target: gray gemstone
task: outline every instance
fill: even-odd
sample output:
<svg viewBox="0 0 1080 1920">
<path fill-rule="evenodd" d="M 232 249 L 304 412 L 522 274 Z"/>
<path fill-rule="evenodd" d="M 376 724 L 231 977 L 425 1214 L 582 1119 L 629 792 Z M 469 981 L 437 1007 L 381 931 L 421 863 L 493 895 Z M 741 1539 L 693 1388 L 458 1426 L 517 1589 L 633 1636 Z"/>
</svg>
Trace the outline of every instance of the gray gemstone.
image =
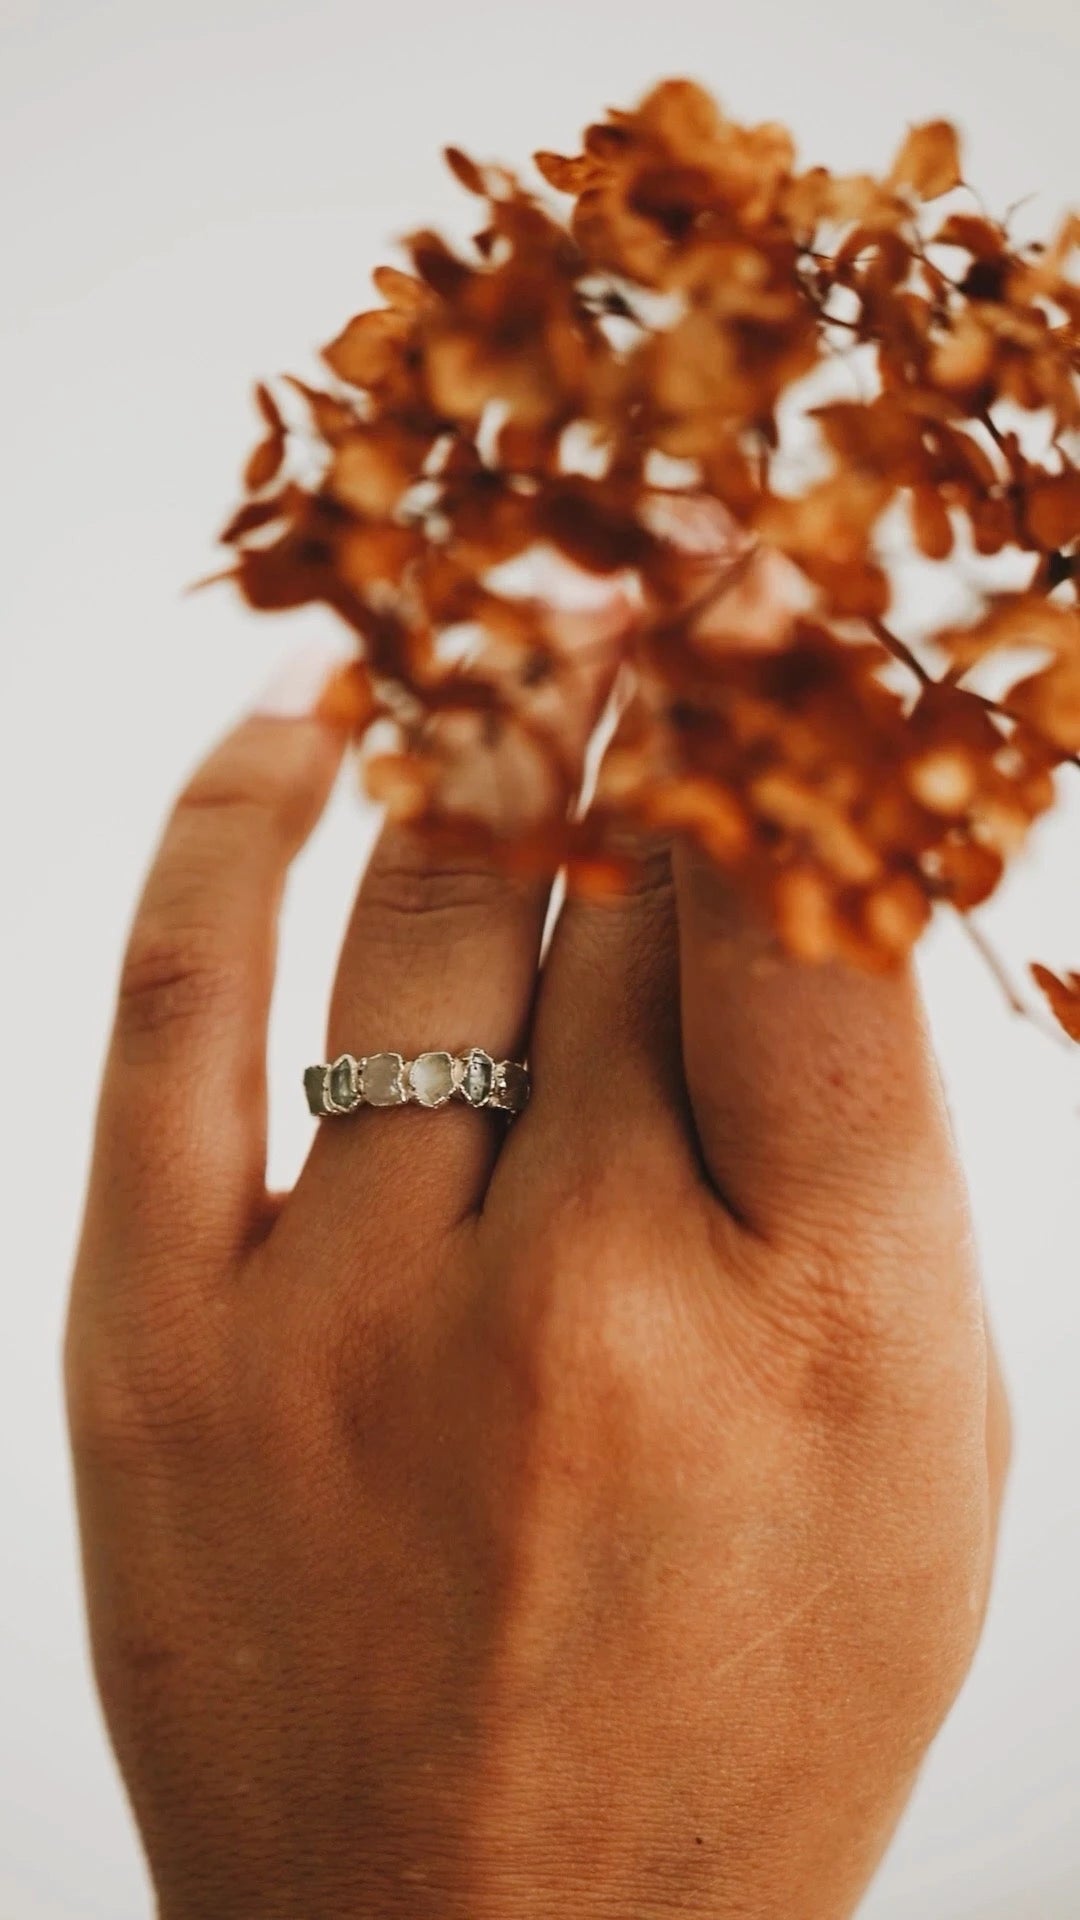
<svg viewBox="0 0 1080 1920">
<path fill-rule="evenodd" d="M 516 1062 L 508 1061 L 502 1064 L 498 1072 L 497 1099 L 499 1106 L 508 1111 L 518 1112 L 523 1109 L 528 1099 L 530 1083 L 527 1071 Z"/>
<path fill-rule="evenodd" d="M 356 1061 L 349 1054 L 338 1057 L 329 1070 L 329 1087 L 330 1097 L 335 1107 L 349 1112 L 356 1104 L 359 1098 L 359 1087 Z"/>
<path fill-rule="evenodd" d="M 304 1074 L 304 1086 L 309 1108 L 313 1115 L 321 1116 L 326 1112 L 325 1101 L 326 1069 L 323 1065 L 314 1065 L 307 1068 Z"/>
<path fill-rule="evenodd" d="M 486 1104 L 491 1094 L 494 1077 L 494 1063 L 486 1053 L 478 1049 L 474 1049 L 465 1057 L 460 1078 L 461 1091 L 468 1102 L 477 1108 Z"/>
<path fill-rule="evenodd" d="M 375 1107 L 390 1106 L 403 1103 L 406 1097 L 401 1077 L 404 1063 L 401 1055 L 397 1053 L 378 1053 L 365 1057 L 362 1081 L 364 1100 Z"/>
<path fill-rule="evenodd" d="M 442 1105 L 452 1094 L 454 1083 L 452 1055 L 444 1051 L 432 1051 L 421 1054 L 412 1062 L 409 1072 L 409 1082 L 411 1091 L 418 1103 L 426 1107 L 436 1107 Z"/>
</svg>

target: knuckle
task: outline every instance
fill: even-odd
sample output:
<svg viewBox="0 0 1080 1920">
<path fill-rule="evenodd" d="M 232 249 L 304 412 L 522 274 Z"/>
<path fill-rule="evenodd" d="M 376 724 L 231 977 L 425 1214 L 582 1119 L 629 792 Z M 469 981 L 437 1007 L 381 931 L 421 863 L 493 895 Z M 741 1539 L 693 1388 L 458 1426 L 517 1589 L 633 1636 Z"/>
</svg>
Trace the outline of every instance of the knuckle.
<svg viewBox="0 0 1080 1920">
<path fill-rule="evenodd" d="M 632 974 L 646 976 L 655 971 L 659 958 L 672 952 L 672 926 L 674 911 L 674 889 L 670 860 L 666 850 L 641 855 L 629 869 L 618 891 L 595 900 L 570 900 L 567 910 L 567 923 L 572 929 L 573 945 L 589 965 L 607 973 L 611 966 L 609 936 L 613 927 L 627 944 L 623 964 Z"/>
<path fill-rule="evenodd" d="M 143 921 L 134 931 L 121 969 L 117 1007 L 117 1026 L 122 1039 L 152 1039 L 199 1020 L 230 1015 L 240 999 L 243 985 L 236 966 L 223 951 L 218 929 L 191 923 L 178 925 Z"/>
<path fill-rule="evenodd" d="M 275 757 L 242 751 L 236 736 L 202 764 L 187 781 L 175 801 L 174 818 L 178 824 L 208 816 L 219 822 L 235 822 L 237 831 L 247 831 L 288 814 L 296 798 L 296 781 L 289 777 L 290 769 Z"/>
<path fill-rule="evenodd" d="M 303 837 L 311 823 L 311 787 L 287 758 L 272 759 L 243 752 L 234 738 L 195 771 L 176 798 L 165 830 L 160 868 L 168 885 L 205 887 L 233 874 L 239 865 L 287 851 Z"/>
<path fill-rule="evenodd" d="M 855 1427 L 878 1415 L 884 1397 L 894 1394 L 900 1381 L 911 1374 L 911 1356 L 903 1349 L 912 1337 L 905 1318 L 895 1313 L 889 1292 L 859 1254 L 844 1248 L 820 1247 L 770 1261 L 767 1273 L 751 1279 L 756 1337 L 751 1346 L 752 1359 L 773 1404 L 782 1403 L 792 1414 L 832 1429 Z"/>
<path fill-rule="evenodd" d="M 596 1181 L 588 1206 L 569 1199 L 555 1208 L 549 1229 L 536 1235 L 530 1248 L 519 1260 L 504 1314 L 510 1318 L 507 1351 L 525 1418 L 550 1429 L 564 1448 L 567 1434 L 574 1433 L 579 1452 L 604 1447 L 604 1430 L 614 1420 L 638 1425 L 646 1407 L 658 1402 L 667 1378 L 662 1353 L 668 1329 L 664 1295 L 651 1262 L 643 1260 L 638 1224 L 605 1204 Z"/>
<path fill-rule="evenodd" d="M 373 917 L 391 923 L 406 921 L 416 928 L 428 924 L 438 931 L 460 919 L 502 914 L 520 898 L 520 885 L 507 876 L 476 863 L 424 863 L 422 859 L 377 856 L 366 874 L 362 889 L 363 909 Z"/>
<path fill-rule="evenodd" d="M 658 980 L 673 969 L 676 951 L 674 937 L 674 892 L 669 859 L 666 853 L 647 856 L 629 871 L 619 891 L 596 901 L 570 902 L 566 923 L 576 960 L 606 988 L 610 984 L 612 934 L 620 946 L 620 965 L 625 991 L 631 1000 L 655 1000 Z"/>
<path fill-rule="evenodd" d="M 674 894 L 674 882 L 669 843 L 638 842 L 630 850 L 630 864 L 620 890 L 602 903 L 612 913 L 639 912 L 644 908 L 664 912 L 670 909 Z"/>
</svg>

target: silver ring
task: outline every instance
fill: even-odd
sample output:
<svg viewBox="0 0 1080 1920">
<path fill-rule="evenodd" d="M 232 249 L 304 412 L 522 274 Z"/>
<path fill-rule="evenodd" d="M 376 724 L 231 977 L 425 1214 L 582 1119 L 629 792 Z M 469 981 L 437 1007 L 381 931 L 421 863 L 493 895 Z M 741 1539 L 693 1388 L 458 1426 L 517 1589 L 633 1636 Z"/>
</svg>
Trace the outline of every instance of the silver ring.
<svg viewBox="0 0 1080 1920">
<path fill-rule="evenodd" d="M 455 1099 L 477 1109 L 486 1108 L 513 1114 L 523 1110 L 530 1093 L 530 1076 L 525 1064 L 510 1060 L 497 1061 L 479 1047 L 455 1056 L 443 1050 L 425 1052 L 410 1060 L 395 1052 L 381 1052 L 359 1058 L 345 1052 L 332 1062 L 312 1065 L 304 1072 L 304 1086 L 310 1112 L 320 1118 L 347 1115 L 362 1106 L 384 1108 L 413 1104 L 435 1110 Z"/>
</svg>

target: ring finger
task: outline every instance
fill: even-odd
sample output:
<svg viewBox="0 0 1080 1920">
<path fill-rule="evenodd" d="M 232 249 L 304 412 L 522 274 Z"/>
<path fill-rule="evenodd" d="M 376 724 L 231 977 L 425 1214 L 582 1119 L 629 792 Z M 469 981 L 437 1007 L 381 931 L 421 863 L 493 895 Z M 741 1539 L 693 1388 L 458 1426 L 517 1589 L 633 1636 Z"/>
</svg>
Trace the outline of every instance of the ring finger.
<svg viewBox="0 0 1080 1920">
<path fill-rule="evenodd" d="M 408 1059 L 426 1051 L 464 1052 L 475 1045 L 497 1058 L 520 1058 L 527 1034 L 548 894 L 547 883 L 521 880 L 475 862 L 449 861 L 405 827 L 388 826 L 377 845 L 362 882 L 343 947 L 330 1007 L 328 1057 L 396 1052 Z M 351 1116 L 323 1123 L 296 1194 L 315 1197 L 323 1219 L 344 1208 L 354 1221 L 357 1206 L 385 1211 L 395 1234 L 439 1234 L 476 1208 L 483 1198 L 500 1138 L 499 1123 L 456 1102 L 435 1113 L 414 1105 L 382 1112 L 362 1107 Z"/>
</svg>

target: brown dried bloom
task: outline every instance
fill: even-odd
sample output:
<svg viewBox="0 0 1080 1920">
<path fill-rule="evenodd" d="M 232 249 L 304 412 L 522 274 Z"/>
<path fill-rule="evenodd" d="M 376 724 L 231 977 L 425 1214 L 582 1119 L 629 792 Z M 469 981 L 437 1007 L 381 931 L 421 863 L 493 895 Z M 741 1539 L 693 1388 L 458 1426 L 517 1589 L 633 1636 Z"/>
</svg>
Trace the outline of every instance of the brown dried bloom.
<svg viewBox="0 0 1080 1920">
<path fill-rule="evenodd" d="M 911 947 L 938 902 L 965 912 L 984 901 L 1054 793 L 1054 771 L 1080 754 L 1080 218 L 1072 216 L 1046 245 L 1016 245 L 964 189 L 957 133 L 944 121 L 912 129 L 884 179 L 802 169 L 783 127 L 737 125 L 696 84 L 673 80 L 587 129 L 580 156 L 536 155 L 540 174 L 569 204 L 560 215 L 508 173 L 449 151 L 452 170 L 483 206 L 481 228 L 465 253 L 426 230 L 408 240 L 412 271 L 377 270 L 381 306 L 357 315 L 324 351 L 330 385 L 288 384 L 297 417 L 284 418 L 285 395 L 257 390 L 266 433 L 246 467 L 247 499 L 225 530 L 240 591 L 258 609 L 326 602 L 357 636 L 358 657 L 331 694 L 337 718 L 381 747 L 366 757 L 369 788 L 389 809 L 448 841 L 477 843 L 523 869 L 565 867 L 580 885 L 618 885 L 629 828 L 683 833 L 765 904 L 793 954 L 887 966 Z M 910 574 L 947 566 L 969 603 L 963 621 L 903 623 Z M 611 734 L 588 805 L 580 796 L 583 746 L 603 714 Z M 1039 980 L 1075 1036 L 1077 986 L 1041 971 Z"/>
</svg>

